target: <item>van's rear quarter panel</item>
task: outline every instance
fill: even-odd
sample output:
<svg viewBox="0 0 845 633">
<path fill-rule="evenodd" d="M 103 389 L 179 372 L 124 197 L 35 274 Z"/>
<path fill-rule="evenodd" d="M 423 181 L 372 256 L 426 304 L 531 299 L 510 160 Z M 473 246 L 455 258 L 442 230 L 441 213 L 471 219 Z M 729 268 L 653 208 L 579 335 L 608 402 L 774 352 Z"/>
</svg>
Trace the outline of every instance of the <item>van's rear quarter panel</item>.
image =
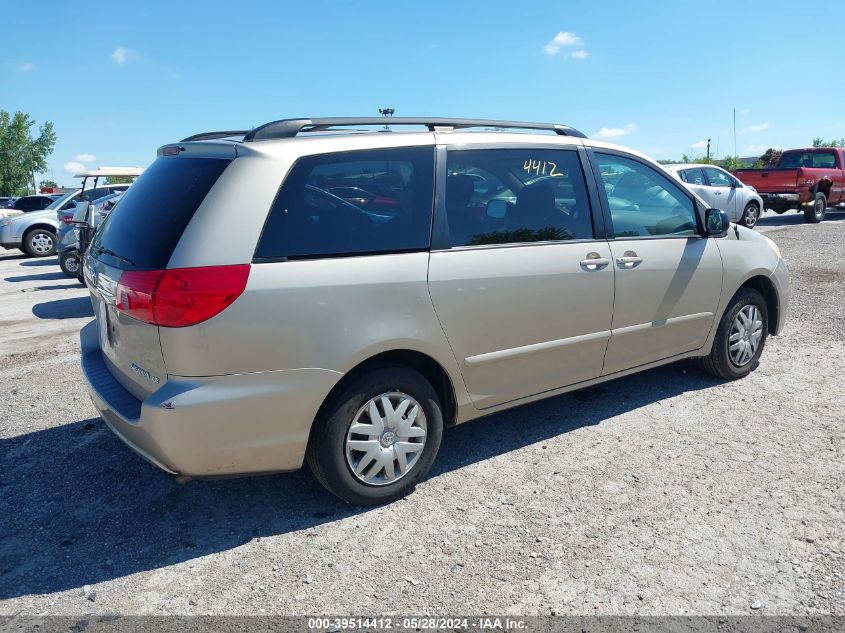
<svg viewBox="0 0 845 633">
<path fill-rule="evenodd" d="M 216 375 L 307 368 L 319 368 L 345 372 L 372 355 L 393 349 L 412 349 L 432 356 L 453 375 L 459 374 L 432 305 L 427 286 L 428 252 L 253 264 L 245 293 L 222 313 L 199 325 L 187 328 L 159 328 L 168 373 L 184 376 Z"/>
</svg>

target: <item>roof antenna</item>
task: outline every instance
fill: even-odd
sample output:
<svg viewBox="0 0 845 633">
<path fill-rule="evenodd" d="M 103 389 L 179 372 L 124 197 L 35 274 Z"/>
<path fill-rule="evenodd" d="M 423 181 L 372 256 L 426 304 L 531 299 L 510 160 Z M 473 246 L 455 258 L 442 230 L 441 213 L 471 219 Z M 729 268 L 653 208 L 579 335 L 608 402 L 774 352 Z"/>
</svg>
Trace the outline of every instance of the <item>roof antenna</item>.
<svg viewBox="0 0 845 633">
<path fill-rule="evenodd" d="M 383 117 L 388 118 L 392 117 L 395 112 L 395 108 L 379 108 L 379 112 Z M 389 125 L 385 124 L 384 131 L 390 131 Z"/>
</svg>

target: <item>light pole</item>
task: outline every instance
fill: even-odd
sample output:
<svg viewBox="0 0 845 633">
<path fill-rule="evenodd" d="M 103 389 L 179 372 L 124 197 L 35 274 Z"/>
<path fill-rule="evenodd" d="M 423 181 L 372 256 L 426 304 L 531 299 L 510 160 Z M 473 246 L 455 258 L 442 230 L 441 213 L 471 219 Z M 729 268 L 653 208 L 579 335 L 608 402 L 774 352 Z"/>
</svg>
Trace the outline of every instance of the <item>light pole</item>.
<svg viewBox="0 0 845 633">
<path fill-rule="evenodd" d="M 707 141 L 707 155 L 706 162 L 709 163 L 710 161 L 710 149 L 711 139 L 708 138 Z"/>
</svg>

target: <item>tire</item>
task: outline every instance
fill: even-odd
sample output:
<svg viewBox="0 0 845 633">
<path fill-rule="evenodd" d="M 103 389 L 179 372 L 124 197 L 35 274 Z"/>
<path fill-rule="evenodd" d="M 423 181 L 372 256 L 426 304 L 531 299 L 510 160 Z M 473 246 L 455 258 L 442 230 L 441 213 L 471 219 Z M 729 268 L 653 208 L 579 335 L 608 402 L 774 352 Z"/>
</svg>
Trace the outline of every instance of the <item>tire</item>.
<svg viewBox="0 0 845 633">
<path fill-rule="evenodd" d="M 753 229 L 759 219 L 760 213 L 760 207 L 754 202 L 749 202 L 746 206 L 740 221 L 742 225 L 748 228 Z"/>
<path fill-rule="evenodd" d="M 76 250 L 70 250 L 64 252 L 59 255 L 59 265 L 63 273 L 70 278 L 77 278 L 80 270 L 80 259 Z"/>
<path fill-rule="evenodd" d="M 804 207 L 804 213 L 805 221 L 809 223 L 820 223 L 824 218 L 826 213 L 827 203 L 827 199 L 824 193 L 820 192 L 817 192 L 811 205 Z"/>
<path fill-rule="evenodd" d="M 363 506 L 389 502 L 407 495 L 428 472 L 438 452 L 443 430 L 443 416 L 438 396 L 427 380 L 418 372 L 402 366 L 383 366 L 362 375 L 324 406 L 312 430 L 306 455 L 307 462 L 316 479 L 329 491 L 348 503 Z M 406 399 L 410 400 L 403 417 L 391 420 L 380 397 L 386 393 L 392 410 L 400 410 Z M 381 434 L 378 422 L 372 423 L 370 403 L 375 403 L 377 417 L 381 420 Z M 406 452 L 406 447 L 423 442 L 422 450 Z M 408 469 L 402 474 L 399 445 Z M 356 420 L 358 429 L 367 429 L 359 434 L 350 430 Z M 353 473 L 353 465 L 360 468 L 361 476 Z M 388 466 L 396 479 L 391 482 L 388 475 Z M 410 418 L 410 426 L 400 426 Z M 411 420 L 416 403 L 419 408 Z M 369 474 L 370 482 L 364 481 Z"/>
<path fill-rule="evenodd" d="M 24 237 L 23 242 L 23 250 L 32 257 L 47 257 L 56 254 L 57 241 L 55 234 L 47 229 L 40 228 L 29 231 Z"/>
<path fill-rule="evenodd" d="M 755 369 L 765 346 L 768 330 L 768 314 L 765 300 L 759 292 L 750 288 L 741 288 L 731 300 L 720 321 L 710 354 L 700 360 L 703 369 L 714 376 L 728 380 L 734 380 L 744 377 Z M 757 314 L 758 325 L 752 325 L 748 337 L 744 337 L 746 330 L 741 324 L 752 314 Z M 741 356 L 741 349 L 747 346 L 753 347 L 754 334 L 759 332 L 757 345 L 746 358 Z M 731 351 L 730 346 L 735 343 L 741 343 L 737 349 Z M 732 343 L 730 339 L 740 333 L 739 340 Z M 744 315 L 746 319 L 740 319 L 740 312 Z"/>
</svg>

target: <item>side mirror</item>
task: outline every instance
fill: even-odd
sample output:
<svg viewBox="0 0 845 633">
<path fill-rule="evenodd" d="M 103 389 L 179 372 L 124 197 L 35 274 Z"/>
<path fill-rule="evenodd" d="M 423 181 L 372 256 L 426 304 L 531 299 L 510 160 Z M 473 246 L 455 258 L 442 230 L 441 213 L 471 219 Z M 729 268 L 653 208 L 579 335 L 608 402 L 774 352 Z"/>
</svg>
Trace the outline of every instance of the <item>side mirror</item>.
<svg viewBox="0 0 845 633">
<path fill-rule="evenodd" d="M 705 217 L 705 225 L 707 236 L 712 237 L 726 237 L 730 222 L 729 217 L 725 211 L 711 208 L 706 210 Z"/>
<path fill-rule="evenodd" d="M 502 219 L 507 215 L 508 203 L 505 199 L 493 199 L 488 202 L 486 208 L 486 213 L 488 217 L 496 219 Z"/>
</svg>

